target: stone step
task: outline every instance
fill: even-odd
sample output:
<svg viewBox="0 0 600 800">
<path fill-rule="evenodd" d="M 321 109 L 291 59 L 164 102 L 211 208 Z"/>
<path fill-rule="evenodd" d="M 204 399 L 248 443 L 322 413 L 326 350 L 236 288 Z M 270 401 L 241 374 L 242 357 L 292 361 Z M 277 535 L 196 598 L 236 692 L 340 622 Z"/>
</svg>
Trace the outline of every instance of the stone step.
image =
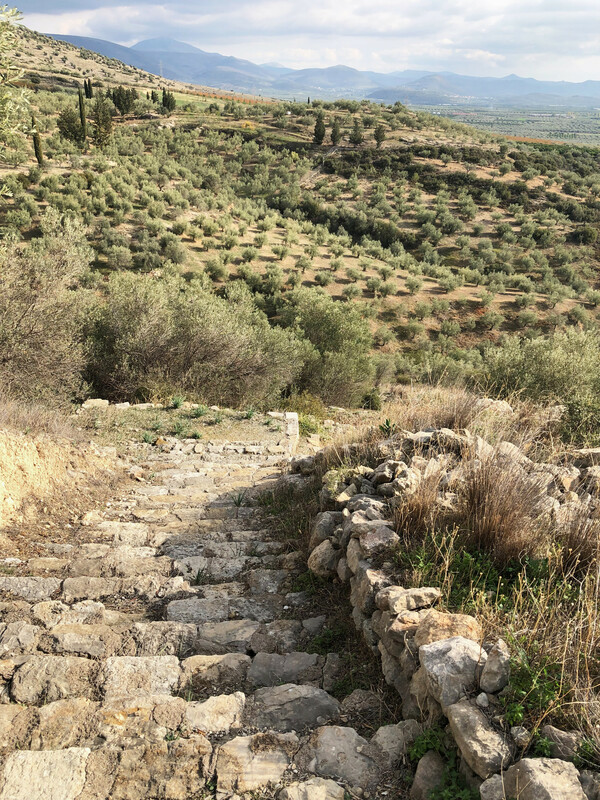
<svg viewBox="0 0 600 800">
<path fill-rule="evenodd" d="M 166 619 L 180 622 L 193 623 L 220 622 L 237 618 L 245 618 L 262 622 L 269 622 L 282 616 L 285 600 L 283 596 L 274 594 L 267 595 L 250 597 L 203 598 L 197 597 L 171 601 L 166 607 Z"/>
<path fill-rule="evenodd" d="M 136 685 L 134 672 L 120 673 L 116 678 L 124 677 L 133 685 L 118 691 L 109 672 L 106 678 L 107 690 L 101 700 L 83 696 L 64 697 L 39 706 L 10 703 L 0 707 L 0 729 L 2 741 L 23 749 L 41 750 L 83 746 L 94 747 L 99 740 L 118 742 L 133 735 L 153 740 L 168 737 L 168 733 L 177 731 L 188 736 L 199 733 L 211 738 L 241 731 L 252 732 L 269 730 L 281 733 L 293 731 L 302 734 L 328 723 L 340 721 L 341 704 L 325 691 L 314 686 L 290 684 L 261 688 L 248 695 L 241 692 L 214 694 L 206 699 L 188 700 L 163 691 L 166 676 L 162 676 L 156 687 L 160 691 L 144 691 Z"/>
<path fill-rule="evenodd" d="M 194 581 L 198 584 L 222 582 L 240 578 L 249 570 L 264 567 L 269 567 L 277 568 L 280 564 L 279 557 L 271 555 L 263 556 L 244 556 L 225 558 L 211 558 L 198 555 L 187 557 L 173 562 L 173 572 L 184 577 L 185 579 Z"/>
</svg>

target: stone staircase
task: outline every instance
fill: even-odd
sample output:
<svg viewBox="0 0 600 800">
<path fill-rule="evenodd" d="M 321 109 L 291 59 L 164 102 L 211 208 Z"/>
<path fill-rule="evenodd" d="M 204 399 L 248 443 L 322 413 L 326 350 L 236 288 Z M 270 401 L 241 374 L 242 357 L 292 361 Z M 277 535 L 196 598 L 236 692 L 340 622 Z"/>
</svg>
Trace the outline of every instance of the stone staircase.
<svg viewBox="0 0 600 800">
<path fill-rule="evenodd" d="M 249 501 L 278 477 L 281 456 L 240 442 L 168 452 L 155 448 L 145 454 L 148 479 L 102 514 L 91 512 L 73 544 L 40 542 L 44 554 L 18 566 L 17 574 L 0 574 L 0 800 L 200 800 L 204 798 L 279 798 L 283 800 L 342 800 L 346 797 L 400 797 L 387 792 L 411 722 L 383 727 L 369 742 L 345 724 L 345 706 L 330 694 L 340 672 L 337 654 L 319 655 L 306 651 L 327 622 L 324 616 L 311 616 L 306 593 L 292 590 L 293 577 L 307 568 L 297 545 L 266 525 L 261 508 Z"/>
</svg>

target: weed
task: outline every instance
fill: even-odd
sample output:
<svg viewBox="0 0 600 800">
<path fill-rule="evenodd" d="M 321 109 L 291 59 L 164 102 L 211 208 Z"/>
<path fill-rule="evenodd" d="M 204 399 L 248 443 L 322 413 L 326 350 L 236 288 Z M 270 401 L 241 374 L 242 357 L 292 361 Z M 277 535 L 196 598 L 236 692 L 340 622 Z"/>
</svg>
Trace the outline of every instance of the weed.
<svg viewBox="0 0 600 800">
<path fill-rule="evenodd" d="M 316 434 L 319 432 L 320 428 L 317 418 L 311 414 L 299 413 L 298 417 L 299 421 L 299 430 L 301 435 L 306 436 Z"/>
<path fill-rule="evenodd" d="M 397 428 L 396 424 L 392 422 L 389 418 L 386 418 L 383 423 L 380 424 L 379 427 L 380 432 L 387 438 L 392 437 L 396 432 Z"/>
<path fill-rule="evenodd" d="M 195 419 L 205 417 L 208 412 L 208 407 L 204 405 L 200 405 L 191 411 L 190 416 Z"/>
<path fill-rule="evenodd" d="M 156 440 L 156 436 L 149 432 L 150 431 L 145 431 L 143 434 L 142 438 L 145 443 L 150 444 L 154 444 Z"/>
<path fill-rule="evenodd" d="M 170 401 L 169 407 L 173 409 L 178 409 L 182 406 L 185 401 L 185 397 L 180 395 L 174 395 Z"/>
<path fill-rule="evenodd" d="M 236 493 L 232 495 L 232 501 L 234 505 L 238 508 L 244 505 L 245 500 L 247 495 L 247 490 L 243 490 Z"/>
<path fill-rule="evenodd" d="M 245 411 L 244 416 L 245 419 L 250 420 L 255 416 L 256 412 L 254 408 L 250 407 Z"/>
</svg>

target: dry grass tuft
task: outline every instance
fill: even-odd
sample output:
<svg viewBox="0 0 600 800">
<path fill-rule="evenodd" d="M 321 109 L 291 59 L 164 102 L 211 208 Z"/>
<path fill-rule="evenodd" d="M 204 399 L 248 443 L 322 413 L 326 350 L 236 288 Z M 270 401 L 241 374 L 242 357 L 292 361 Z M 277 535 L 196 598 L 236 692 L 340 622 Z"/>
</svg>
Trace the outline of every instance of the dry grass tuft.
<svg viewBox="0 0 600 800">
<path fill-rule="evenodd" d="M 465 530 L 465 541 L 468 547 L 486 551 L 498 565 L 505 565 L 511 560 L 539 554 L 548 544 L 551 524 L 538 512 L 545 492 L 540 483 L 526 475 L 516 463 L 493 455 L 468 473 L 460 494 L 459 515 Z"/>
</svg>

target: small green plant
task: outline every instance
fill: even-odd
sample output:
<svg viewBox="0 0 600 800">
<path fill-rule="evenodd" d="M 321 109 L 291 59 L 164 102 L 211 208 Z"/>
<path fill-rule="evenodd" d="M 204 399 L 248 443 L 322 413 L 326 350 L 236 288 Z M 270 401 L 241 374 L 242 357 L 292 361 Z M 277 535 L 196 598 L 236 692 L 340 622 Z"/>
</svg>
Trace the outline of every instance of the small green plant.
<svg viewBox="0 0 600 800">
<path fill-rule="evenodd" d="M 208 412 L 208 407 L 204 405 L 200 405 L 192 410 L 190 416 L 195 419 L 205 417 Z"/>
<path fill-rule="evenodd" d="M 534 734 L 531 750 L 532 755 L 539 757 L 551 757 L 552 753 L 552 741 L 546 737 L 542 736 L 538 733 Z"/>
<path fill-rule="evenodd" d="M 188 438 L 199 440 L 203 438 L 203 434 L 199 431 L 198 430 L 194 430 L 189 433 Z"/>
<path fill-rule="evenodd" d="M 301 435 L 305 436 L 315 434 L 319 432 L 319 423 L 316 417 L 310 414 L 300 413 L 298 418 L 299 420 L 299 430 Z"/>
<path fill-rule="evenodd" d="M 442 727 L 433 727 L 426 730 L 415 739 L 408 751 L 409 758 L 412 762 L 416 762 L 428 752 L 432 750 L 441 754 L 445 754 L 446 750 L 444 742 L 446 738 Z"/>
<path fill-rule="evenodd" d="M 244 505 L 245 500 L 247 495 L 247 491 L 245 490 L 236 493 L 232 495 L 232 501 L 234 505 L 238 508 Z"/>
<path fill-rule="evenodd" d="M 186 426 L 182 421 L 176 420 L 172 426 L 172 431 L 173 435 L 178 436 L 182 436 L 186 430 Z"/>
<path fill-rule="evenodd" d="M 145 443 L 150 444 L 154 444 L 156 440 L 156 436 L 149 432 L 150 431 L 145 431 L 143 434 L 142 438 Z"/>
<path fill-rule="evenodd" d="M 171 399 L 170 404 L 170 408 L 174 409 L 178 409 L 182 406 L 185 401 L 185 397 L 180 395 L 174 395 Z"/>
<path fill-rule="evenodd" d="M 384 422 L 379 425 L 379 430 L 387 437 L 393 436 L 396 432 L 397 428 L 396 424 L 392 422 L 389 418 L 386 418 Z"/>
<path fill-rule="evenodd" d="M 255 416 L 256 412 L 254 408 L 251 407 L 246 410 L 244 414 L 244 418 L 249 420 L 251 419 Z"/>
</svg>

